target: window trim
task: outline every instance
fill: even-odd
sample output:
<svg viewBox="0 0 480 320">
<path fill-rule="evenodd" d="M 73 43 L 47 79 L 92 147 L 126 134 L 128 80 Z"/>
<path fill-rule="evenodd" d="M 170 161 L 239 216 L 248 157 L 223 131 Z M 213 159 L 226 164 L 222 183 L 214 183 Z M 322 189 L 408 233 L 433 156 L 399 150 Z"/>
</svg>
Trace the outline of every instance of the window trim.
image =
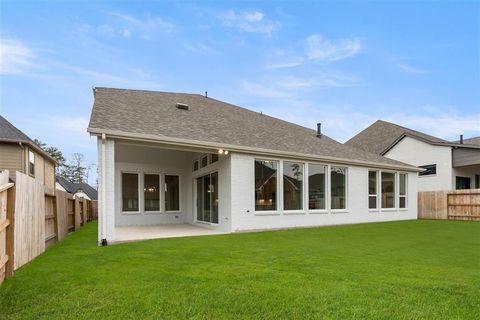
<svg viewBox="0 0 480 320">
<path fill-rule="evenodd" d="M 158 172 L 151 172 L 143 171 L 142 174 L 142 182 L 143 188 L 141 188 L 142 191 L 145 187 L 145 175 L 158 175 L 159 177 L 159 204 L 159 210 L 155 210 L 153 211 L 149 210 L 145 210 L 145 195 L 143 190 L 142 199 L 142 204 L 143 210 L 142 212 L 146 214 L 158 214 L 163 212 L 162 203 L 162 194 L 161 190 L 162 182 L 162 174 Z"/>
<path fill-rule="evenodd" d="M 324 214 L 329 212 L 330 205 L 329 196 L 329 184 L 328 180 L 329 172 L 329 164 L 325 163 L 315 162 L 307 162 L 305 168 L 305 177 L 307 177 L 308 181 L 305 182 L 306 186 L 305 188 L 306 190 L 306 204 L 306 212 L 314 214 Z M 314 165 L 323 166 L 325 169 L 324 181 L 325 185 L 325 195 L 324 193 L 325 199 L 324 198 L 325 203 L 325 208 L 323 209 L 310 209 L 309 206 L 309 198 L 310 194 L 309 186 L 309 167 L 310 165 Z"/>
<path fill-rule="evenodd" d="M 282 170 L 281 173 L 282 181 L 281 181 L 282 203 L 282 211 L 286 214 L 304 214 L 306 213 L 305 206 L 305 163 L 301 161 L 282 160 L 281 163 Z M 298 209 L 285 209 L 285 204 L 284 183 L 284 166 L 285 162 L 290 163 L 302 164 L 302 190 L 301 192 L 302 200 L 301 202 L 302 208 Z"/>
<path fill-rule="evenodd" d="M 141 188 L 143 181 L 142 182 L 140 178 L 142 175 L 142 171 L 121 170 L 120 173 L 120 203 L 121 209 L 120 211 L 122 215 L 139 215 L 143 212 L 140 210 L 142 206 L 141 205 L 143 201 L 142 199 L 143 197 L 141 190 Z M 138 186 L 138 191 L 137 189 L 138 195 L 138 211 L 124 211 L 123 206 L 123 175 L 124 173 L 129 174 L 137 174 Z"/>
<path fill-rule="evenodd" d="M 36 156 L 35 152 L 33 152 L 29 147 L 28 152 L 28 165 L 27 163 L 28 169 L 28 175 L 35 177 L 35 164 Z M 33 157 L 33 162 L 30 161 L 30 155 L 34 156 Z M 30 166 L 30 165 L 33 165 L 33 173 Z"/>
<path fill-rule="evenodd" d="M 164 211 L 167 214 L 174 214 L 181 213 L 182 211 L 182 182 L 181 184 L 182 175 L 177 173 L 167 173 L 167 172 L 163 174 L 163 185 L 162 183 L 163 188 L 164 200 L 162 201 L 163 205 Z M 167 210 L 166 207 L 166 194 L 165 196 L 166 190 L 166 176 L 177 176 L 178 178 L 179 197 L 178 199 L 179 203 L 178 206 L 179 210 Z"/>
<path fill-rule="evenodd" d="M 367 178 L 367 205 L 368 211 L 373 212 L 377 212 L 381 210 L 381 205 L 380 201 L 381 195 L 381 181 L 380 183 L 381 177 L 381 170 L 373 169 L 368 169 Z M 375 172 L 376 174 L 376 194 L 370 194 L 369 187 L 369 173 L 371 172 Z M 369 203 L 370 197 L 372 197 L 375 196 L 376 200 L 376 208 L 370 208 Z"/>
<path fill-rule="evenodd" d="M 348 199 L 348 190 L 349 182 L 348 175 L 349 170 L 348 166 L 336 165 L 330 165 L 329 163 L 328 168 L 329 166 L 328 183 L 329 187 L 328 192 L 330 201 L 329 202 L 329 209 L 331 213 L 347 213 L 349 212 Z M 339 209 L 333 209 L 331 206 L 331 168 L 334 168 L 332 167 L 345 168 L 345 208 Z"/>
<path fill-rule="evenodd" d="M 405 211 L 409 209 L 409 201 L 408 190 L 409 192 L 408 183 L 408 173 L 406 172 L 398 172 L 398 201 L 397 199 L 398 205 L 398 210 L 403 211 Z M 405 175 L 405 195 L 400 195 L 400 177 L 401 175 Z M 405 198 L 405 207 L 403 208 L 400 207 L 400 199 L 401 197 Z"/>
<path fill-rule="evenodd" d="M 380 170 L 380 190 L 379 188 L 380 197 L 379 202 L 380 200 L 380 211 L 384 212 L 393 211 L 397 211 L 398 209 L 398 183 L 399 185 L 398 173 L 397 171 L 389 170 Z M 382 176 L 381 176 L 383 172 L 388 173 L 393 173 L 395 181 L 394 182 L 394 187 L 395 187 L 393 199 L 395 200 L 394 207 L 390 208 L 385 208 L 383 207 L 382 198 L 382 189 L 383 185 L 382 180 Z"/>
<path fill-rule="evenodd" d="M 279 196 L 281 192 L 283 192 L 282 184 L 280 181 L 279 177 L 281 173 L 280 171 L 282 167 L 281 164 L 282 160 L 273 158 L 265 157 L 258 158 L 254 156 L 253 167 L 253 202 L 254 214 L 259 216 L 264 215 L 279 215 L 283 210 L 283 194 L 282 197 L 282 201 L 280 201 Z M 256 210 L 255 197 L 256 193 L 255 182 L 255 162 L 258 161 L 271 161 L 277 163 L 276 178 L 276 200 L 277 202 L 275 210 Z M 282 207 L 280 210 L 280 205 Z"/>
</svg>

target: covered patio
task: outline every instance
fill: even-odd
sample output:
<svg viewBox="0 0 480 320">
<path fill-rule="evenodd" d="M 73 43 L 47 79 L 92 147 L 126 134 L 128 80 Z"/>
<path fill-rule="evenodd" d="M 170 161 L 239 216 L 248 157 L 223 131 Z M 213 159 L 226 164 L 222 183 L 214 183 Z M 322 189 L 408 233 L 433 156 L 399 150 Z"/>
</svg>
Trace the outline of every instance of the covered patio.
<svg viewBox="0 0 480 320">
<path fill-rule="evenodd" d="M 189 224 L 165 224 L 163 225 L 137 226 L 125 226 L 116 228 L 115 239 L 112 243 L 121 243 L 141 240 L 154 239 L 178 237 L 186 237 L 210 235 L 222 234 L 227 233 L 220 230 L 209 229 Z"/>
</svg>

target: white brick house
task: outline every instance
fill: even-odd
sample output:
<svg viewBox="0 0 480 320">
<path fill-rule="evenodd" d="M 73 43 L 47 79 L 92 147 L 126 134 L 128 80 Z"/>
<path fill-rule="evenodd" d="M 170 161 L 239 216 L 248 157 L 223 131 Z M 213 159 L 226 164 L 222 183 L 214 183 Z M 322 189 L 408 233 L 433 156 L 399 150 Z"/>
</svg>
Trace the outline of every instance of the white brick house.
<svg viewBox="0 0 480 320">
<path fill-rule="evenodd" d="M 146 226 L 184 224 L 225 232 L 411 219 L 417 219 L 417 168 L 397 161 L 343 145 L 316 131 L 200 95 L 102 88 L 94 88 L 95 101 L 88 131 L 98 137 L 99 189 L 99 241 L 110 242 L 121 241 L 118 230 L 127 226 Z"/>
</svg>

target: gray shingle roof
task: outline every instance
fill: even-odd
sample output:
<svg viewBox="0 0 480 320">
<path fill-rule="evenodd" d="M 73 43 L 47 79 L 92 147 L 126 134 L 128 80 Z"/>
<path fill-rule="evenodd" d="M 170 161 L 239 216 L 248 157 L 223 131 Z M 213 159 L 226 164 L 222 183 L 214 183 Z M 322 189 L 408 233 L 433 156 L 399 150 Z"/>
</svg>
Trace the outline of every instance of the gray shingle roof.
<svg viewBox="0 0 480 320">
<path fill-rule="evenodd" d="M 381 155 L 385 154 L 385 153 L 405 136 L 409 136 L 421 140 L 430 144 L 439 145 L 461 147 L 477 147 L 475 146 L 467 146 L 435 137 L 424 133 L 381 120 L 378 120 L 370 126 L 359 133 L 346 142 L 345 145 L 357 148 L 362 150 Z"/>
<path fill-rule="evenodd" d="M 73 183 L 60 176 L 56 176 L 56 181 L 69 193 L 75 194 L 75 193 L 79 191 L 83 191 L 91 200 L 97 200 L 98 198 L 98 191 L 87 183 Z"/>
<path fill-rule="evenodd" d="M 30 145 L 34 149 L 38 152 L 42 154 L 45 158 L 50 159 L 53 163 L 55 160 L 48 153 L 39 146 L 31 139 L 27 135 L 17 128 L 6 119 L 2 116 L 0 116 L 0 141 L 9 142 L 19 142 Z"/>
<path fill-rule="evenodd" d="M 403 163 L 344 145 L 324 135 L 320 138 L 316 137 L 316 131 L 291 123 L 224 102 L 196 94 L 175 93 L 106 88 L 94 88 L 95 99 L 88 130 L 93 133 L 110 132 L 120 132 L 127 136 L 131 134 L 141 134 L 158 137 L 158 141 L 165 138 L 185 139 L 189 141 L 197 141 L 199 146 L 203 142 L 216 143 L 258 149 L 309 155 L 313 157 L 329 157 L 370 162 L 387 165 L 412 167 Z M 181 110 L 176 107 L 177 103 L 188 104 L 189 110 Z"/>
<path fill-rule="evenodd" d="M 471 145 L 480 146 L 480 135 L 479 137 L 475 137 L 469 138 L 463 140 L 463 143 L 467 145 Z M 455 141 L 452 143 L 458 144 L 461 142 L 458 140 L 456 141 Z"/>
<path fill-rule="evenodd" d="M 2 116 L 0 116 L 0 140 L 5 140 L 22 142 L 29 141 L 33 143 L 33 141 L 25 134 L 17 128 L 14 126 L 7 120 Z"/>
</svg>

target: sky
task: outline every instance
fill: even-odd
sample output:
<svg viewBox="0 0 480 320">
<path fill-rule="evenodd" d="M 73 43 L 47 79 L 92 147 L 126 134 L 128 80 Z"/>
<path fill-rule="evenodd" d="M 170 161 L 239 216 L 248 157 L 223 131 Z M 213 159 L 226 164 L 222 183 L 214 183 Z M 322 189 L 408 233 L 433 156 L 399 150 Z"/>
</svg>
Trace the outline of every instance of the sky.
<svg viewBox="0 0 480 320">
<path fill-rule="evenodd" d="M 0 113 L 29 136 L 61 149 L 69 160 L 74 152 L 84 153 L 88 163 L 96 165 L 96 142 L 86 131 L 93 102 L 92 86 L 114 87 L 204 94 L 207 90 L 209 96 L 315 129 L 318 122 L 322 123 L 322 132 L 342 143 L 380 118 L 449 140 L 457 139 L 461 133 L 467 138 L 480 135 L 480 1 L 427 2 L 307 1 L 219 2 L 109 1 L 4 1 L 0 2 Z M 92 168 L 89 182 L 94 183 L 96 172 Z"/>
</svg>

